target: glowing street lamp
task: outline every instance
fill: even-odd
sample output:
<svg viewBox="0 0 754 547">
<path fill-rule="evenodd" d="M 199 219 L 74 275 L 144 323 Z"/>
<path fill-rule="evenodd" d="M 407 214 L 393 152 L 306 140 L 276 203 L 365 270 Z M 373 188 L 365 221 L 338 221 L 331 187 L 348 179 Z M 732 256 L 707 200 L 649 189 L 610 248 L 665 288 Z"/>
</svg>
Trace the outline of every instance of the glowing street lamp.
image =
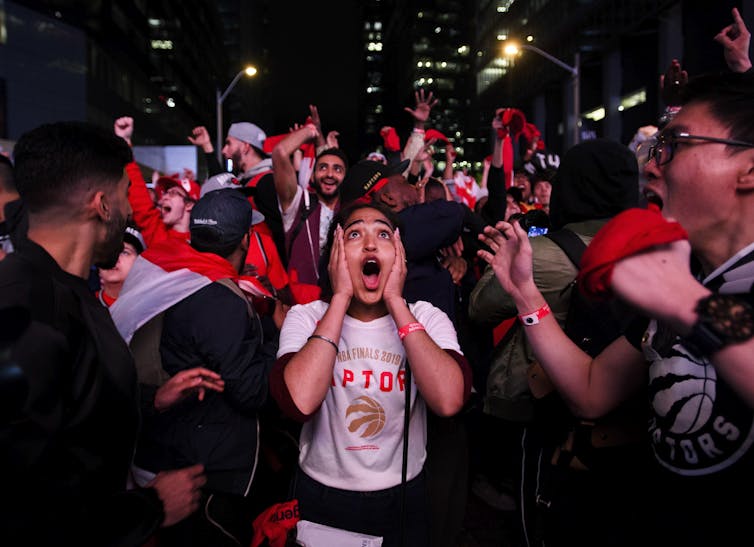
<svg viewBox="0 0 754 547">
<path fill-rule="evenodd" d="M 529 50 L 538 54 L 564 69 L 571 74 L 573 95 L 572 114 L 570 121 L 573 134 L 573 144 L 577 144 L 580 139 L 579 131 L 580 111 L 580 55 L 578 51 L 574 54 L 574 65 L 572 66 L 555 57 L 547 52 L 537 47 L 530 44 L 517 44 L 513 42 L 508 42 L 504 45 L 503 52 L 508 57 L 512 57 L 518 54 L 522 50 Z"/>
<path fill-rule="evenodd" d="M 258 72 L 255 66 L 249 65 L 237 73 L 224 92 L 221 93 L 219 88 L 216 89 L 216 117 L 217 121 L 216 134 L 216 153 L 219 161 L 222 165 L 222 155 L 221 151 L 222 147 L 222 130 L 223 124 L 222 119 L 223 115 L 222 110 L 222 106 L 223 102 L 227 96 L 235 86 L 243 75 L 250 77 L 255 76 Z"/>
</svg>

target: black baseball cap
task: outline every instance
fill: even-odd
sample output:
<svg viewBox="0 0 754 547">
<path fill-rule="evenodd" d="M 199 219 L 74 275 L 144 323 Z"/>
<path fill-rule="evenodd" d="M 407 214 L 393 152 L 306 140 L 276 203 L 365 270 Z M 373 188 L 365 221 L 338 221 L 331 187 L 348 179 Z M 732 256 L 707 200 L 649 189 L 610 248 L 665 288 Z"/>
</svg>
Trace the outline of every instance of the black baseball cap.
<svg viewBox="0 0 754 547">
<path fill-rule="evenodd" d="M 208 252 L 220 251 L 224 252 L 229 248 L 238 245 L 253 223 L 253 215 L 252 208 L 248 200 L 240 192 L 230 191 L 214 191 L 207 193 L 196 203 L 191 212 L 190 221 L 190 227 L 191 245 L 200 250 Z"/>
<path fill-rule="evenodd" d="M 346 205 L 367 196 L 376 191 L 384 184 L 383 180 L 390 176 L 402 173 L 410 166 L 410 159 L 406 159 L 400 162 L 386 165 L 378 161 L 366 160 L 361 160 L 349 168 L 340 187 L 340 197 L 342 205 Z"/>
</svg>

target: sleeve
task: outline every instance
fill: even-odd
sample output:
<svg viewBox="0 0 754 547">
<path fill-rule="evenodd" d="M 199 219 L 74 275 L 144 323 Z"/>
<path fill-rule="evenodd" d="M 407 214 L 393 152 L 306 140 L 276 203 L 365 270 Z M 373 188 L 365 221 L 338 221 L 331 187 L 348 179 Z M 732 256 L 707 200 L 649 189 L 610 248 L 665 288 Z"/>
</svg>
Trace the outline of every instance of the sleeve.
<svg viewBox="0 0 754 547">
<path fill-rule="evenodd" d="M 407 140 L 402 155 L 403 159 L 408 159 L 413 160 L 415 156 L 419 153 L 424 146 L 424 140 L 425 132 L 412 131 Z"/>
<path fill-rule="evenodd" d="M 497 222 L 505 219 L 506 205 L 505 175 L 502 167 L 498 167 L 490 166 L 487 185 L 488 191 L 488 198 L 481 212 L 484 219 L 488 224 L 493 225 Z"/>
<path fill-rule="evenodd" d="M 306 305 L 294 305 L 287 313 L 280 332 L 280 341 L 277 359 L 271 373 L 270 380 L 271 395 L 280 408 L 288 417 L 299 422 L 306 422 L 314 413 L 308 415 L 301 413 L 293 401 L 283 376 L 285 368 L 290 360 L 306 343 L 308 338 L 314 331 L 319 318 L 324 314 L 324 308 L 316 308 L 321 302 L 316 302 Z"/>
<path fill-rule="evenodd" d="M 403 243 L 408 260 L 413 261 L 434 257 L 439 249 L 453 244 L 462 233 L 464 214 L 463 208 L 459 203 L 442 200 L 427 203 L 415 205 L 402 210 L 399 214 L 402 230 Z"/>
<path fill-rule="evenodd" d="M 452 350 L 462 355 L 458 341 L 456 331 L 449 317 L 440 309 L 427 302 L 420 301 L 410 305 L 410 309 L 417 319 L 424 327 L 427 333 L 438 346 L 445 350 Z"/>
<path fill-rule="evenodd" d="M 285 368 L 295 353 L 288 353 L 278 358 L 273 367 L 270 376 L 270 391 L 272 397 L 280 409 L 285 415 L 294 420 L 301 423 L 308 421 L 319 409 L 315 410 L 312 414 L 303 414 L 294 403 L 284 379 L 284 372 Z"/>
<path fill-rule="evenodd" d="M 7 544 L 46 545 L 53 534 L 62 543 L 121 546 L 143 544 L 164 520 L 163 506 L 153 489 L 126 490 L 124 483 L 121 489 L 111 473 L 121 468 L 115 460 L 125 454 L 108 451 L 92 453 L 71 431 L 70 417 L 65 409 L 70 406 L 71 384 L 70 371 L 76 369 L 76 348 L 84 347 L 72 340 L 70 333 L 60 332 L 48 324 L 34 320 L 13 345 L 8 356 L 19 365 L 26 392 L 18 409 L 12 406 L 13 398 L 5 397 L 3 433 L 0 437 L 0 463 L 5 471 L 3 493 L 14 502 L 3 507 L 3 538 Z M 15 297 L 3 289 L 0 302 L 15 302 Z M 107 463 L 100 459 L 106 455 L 113 456 Z"/>
<path fill-rule="evenodd" d="M 205 159 L 208 173 L 208 177 L 210 177 L 225 172 L 221 165 L 214 151 L 211 153 L 205 153 Z"/>
<path fill-rule="evenodd" d="M 131 184 L 128 194 L 128 198 L 133 211 L 133 219 L 139 228 L 148 247 L 158 242 L 168 238 L 168 229 L 162 220 L 162 216 L 156 207 L 149 193 L 140 169 L 136 162 L 131 162 L 125 168 Z"/>
<path fill-rule="evenodd" d="M 282 219 L 283 227 L 284 232 L 289 232 L 292 228 L 298 213 L 303 195 L 304 190 L 301 186 L 297 186 L 296 193 L 290 205 L 286 211 L 281 210 L 278 202 L 278 205 Z"/>
<path fill-rule="evenodd" d="M 299 351 L 306 343 L 308 338 L 315 330 L 318 319 L 312 314 L 312 305 L 294 305 L 287 313 L 280 332 L 280 342 L 277 355 L 278 359 L 288 353 L 294 353 Z"/>
<path fill-rule="evenodd" d="M 215 282 L 203 289 L 192 298 L 186 300 L 184 306 L 176 305 L 167 312 L 163 329 L 161 352 L 166 370 L 173 375 L 176 368 L 189 368 L 180 356 L 187 353 L 186 339 L 195 347 L 191 353 L 195 362 L 189 366 L 205 366 L 219 373 L 225 382 L 225 388 L 222 395 L 228 404 L 242 412 L 261 409 L 267 400 L 269 372 L 274 362 L 275 348 L 273 343 L 263 343 L 261 325 L 256 315 L 250 315 L 247 304 L 230 289 Z M 172 356 L 172 364 L 167 360 Z"/>
</svg>

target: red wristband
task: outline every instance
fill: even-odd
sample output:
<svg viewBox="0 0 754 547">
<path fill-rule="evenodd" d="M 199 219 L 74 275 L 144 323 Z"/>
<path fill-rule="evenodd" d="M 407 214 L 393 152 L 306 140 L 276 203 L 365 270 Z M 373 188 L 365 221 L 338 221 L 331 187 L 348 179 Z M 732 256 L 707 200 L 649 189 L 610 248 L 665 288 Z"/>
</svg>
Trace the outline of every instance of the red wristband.
<svg viewBox="0 0 754 547">
<path fill-rule="evenodd" d="M 412 322 L 405 325 L 399 328 L 398 331 L 399 338 L 402 340 L 409 334 L 416 331 L 424 331 L 425 327 L 420 323 L 416 322 Z"/>
<path fill-rule="evenodd" d="M 538 324 L 542 318 L 546 317 L 551 311 L 551 310 L 548 304 L 544 304 L 542 307 L 528 314 L 520 314 L 519 318 L 525 326 L 530 326 Z"/>
</svg>

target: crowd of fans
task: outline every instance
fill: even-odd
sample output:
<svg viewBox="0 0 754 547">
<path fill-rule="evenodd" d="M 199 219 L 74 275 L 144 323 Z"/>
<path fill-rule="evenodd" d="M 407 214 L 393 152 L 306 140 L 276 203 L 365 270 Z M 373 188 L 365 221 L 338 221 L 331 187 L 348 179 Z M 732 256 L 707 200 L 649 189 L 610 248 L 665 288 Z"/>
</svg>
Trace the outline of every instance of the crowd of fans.
<svg viewBox="0 0 754 547">
<path fill-rule="evenodd" d="M 155 173 L 148 184 L 131 151 L 134 119 L 119 116 L 107 130 L 77 121 L 46 124 L 24 134 L 0 164 L 0 281 L 2 429 L 0 451 L 6 494 L 1 515 L 3 544 L 45 544 L 66 539 L 78 545 L 286 545 L 298 519 L 383 539 L 384 546 L 459 546 L 468 498 L 472 492 L 497 509 L 519 513 L 521 545 L 731 544 L 747 534 L 747 506 L 734 494 L 754 469 L 754 371 L 750 371 L 754 346 L 754 78 L 749 60 L 750 34 L 735 8 L 732 23 L 719 33 L 729 71 L 688 77 L 675 60 L 662 78 L 666 113 L 626 144 L 604 139 L 587 140 L 558 155 L 547 150 L 538 129 L 516 108 L 499 108 L 491 116 L 492 146 L 478 180 L 457 166 L 453 142 L 430 125 L 438 97 L 420 88 L 407 112 L 414 125 L 403 146 L 393 127 L 382 128 L 383 147 L 353 162 L 339 147 L 337 130 L 325 133 L 316 105 L 288 134 L 273 136 L 247 120 L 230 125 L 221 153 L 234 170 L 222 169 L 206 127 L 195 127 L 187 139 L 204 153 L 208 175 Z M 575 335 L 567 321 L 577 292 L 612 308 L 594 308 L 591 323 L 618 322 L 616 333 L 598 347 Z M 585 250 L 575 261 L 556 236 L 568 231 Z M 436 147 L 444 148 L 445 162 L 435 163 Z"/>
</svg>

